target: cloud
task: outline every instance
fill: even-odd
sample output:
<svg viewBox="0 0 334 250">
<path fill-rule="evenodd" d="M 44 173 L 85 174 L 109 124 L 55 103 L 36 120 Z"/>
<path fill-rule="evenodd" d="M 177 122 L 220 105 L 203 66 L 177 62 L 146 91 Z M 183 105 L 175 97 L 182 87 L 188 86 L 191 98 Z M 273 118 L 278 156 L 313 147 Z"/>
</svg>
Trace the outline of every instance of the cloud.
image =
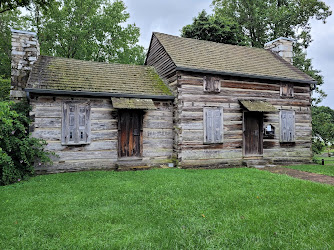
<svg viewBox="0 0 334 250">
<path fill-rule="evenodd" d="M 127 10 L 130 14 L 130 18 L 129 23 L 135 23 L 141 30 L 140 44 L 147 48 L 149 44 L 152 33 L 154 31 L 175 35 L 180 35 L 180 31 L 182 27 L 192 22 L 193 17 L 197 16 L 201 10 L 205 9 L 210 13 L 210 8 L 211 0 L 170 0 L 166 1 L 156 0 L 124 0 L 125 5 L 128 7 Z"/>
<path fill-rule="evenodd" d="M 311 23 L 312 27 L 311 34 L 313 41 L 307 51 L 309 58 L 312 58 L 313 66 L 316 69 L 320 70 L 322 75 L 324 76 L 324 84 L 321 88 L 329 95 L 320 105 L 330 106 L 334 110 L 334 49 L 334 17 L 332 14 L 327 20 L 326 24 L 324 24 L 320 21 L 314 20 L 313 19 Z M 334 3 L 328 0 L 326 2 L 333 10 L 334 6 Z"/>
</svg>

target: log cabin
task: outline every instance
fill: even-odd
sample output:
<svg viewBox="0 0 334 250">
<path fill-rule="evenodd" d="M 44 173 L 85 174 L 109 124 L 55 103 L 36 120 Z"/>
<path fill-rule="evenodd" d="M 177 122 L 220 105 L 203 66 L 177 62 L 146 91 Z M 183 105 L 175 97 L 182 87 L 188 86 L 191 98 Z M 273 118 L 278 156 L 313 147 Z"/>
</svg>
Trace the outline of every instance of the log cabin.
<svg viewBox="0 0 334 250">
<path fill-rule="evenodd" d="M 316 82 L 309 76 L 292 65 L 293 52 L 293 39 L 279 38 L 266 44 L 264 49 L 217 43 L 168 35 L 160 33 L 153 33 L 145 64 L 154 67 L 162 78 L 171 88 L 175 97 L 174 116 L 174 152 L 178 159 L 180 167 L 239 165 L 257 166 L 302 163 L 309 163 L 311 159 L 311 91 Z"/>
<path fill-rule="evenodd" d="M 97 169 L 114 170 L 138 169 L 169 164 L 183 168 L 241 166 L 262 166 L 311 162 L 311 91 L 315 81 L 292 65 L 292 39 L 280 38 L 265 45 L 266 49 L 254 48 L 215 43 L 157 33 L 153 33 L 150 45 L 144 65 L 132 65 L 112 64 L 39 55 L 39 45 L 34 32 L 12 30 L 12 80 L 11 97 L 15 99 L 27 98 L 32 108 L 30 115 L 33 121 L 30 128 L 33 137 L 44 139 L 47 143 L 46 150 L 56 153 L 52 166 L 35 165 L 38 173 L 51 173 Z"/>
</svg>

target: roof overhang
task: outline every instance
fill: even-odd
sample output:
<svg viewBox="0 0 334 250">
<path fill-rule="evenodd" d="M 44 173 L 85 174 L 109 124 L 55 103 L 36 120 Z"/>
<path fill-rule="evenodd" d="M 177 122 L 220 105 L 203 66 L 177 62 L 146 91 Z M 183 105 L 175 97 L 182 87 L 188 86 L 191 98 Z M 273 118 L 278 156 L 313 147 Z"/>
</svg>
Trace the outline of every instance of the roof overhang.
<svg viewBox="0 0 334 250">
<path fill-rule="evenodd" d="M 309 80 L 289 79 L 291 78 L 275 77 L 259 75 L 255 75 L 243 73 L 228 72 L 211 70 L 198 69 L 179 66 L 175 68 L 177 69 L 175 70 L 180 71 L 192 72 L 196 73 L 213 74 L 225 76 L 229 76 L 240 77 L 256 79 L 267 80 L 278 81 L 296 83 L 301 83 L 308 84 L 312 85 L 318 83 L 315 81 Z"/>
<path fill-rule="evenodd" d="M 174 96 L 160 95 L 141 95 L 135 94 L 119 93 L 101 92 L 79 91 L 62 90 L 42 89 L 27 88 L 24 90 L 28 93 L 42 94 L 49 95 L 56 95 L 77 96 L 82 96 L 103 97 L 108 97 L 129 98 L 148 99 L 165 100 L 174 100 L 175 98 Z"/>
<path fill-rule="evenodd" d="M 241 104 L 247 111 L 254 112 L 277 112 L 278 110 L 271 104 L 265 101 L 257 100 L 239 100 Z"/>
<path fill-rule="evenodd" d="M 112 100 L 113 108 L 118 109 L 131 109 L 150 110 L 155 110 L 156 108 L 152 99 L 147 99 L 127 98 L 120 98 L 112 97 L 111 100 Z"/>
</svg>

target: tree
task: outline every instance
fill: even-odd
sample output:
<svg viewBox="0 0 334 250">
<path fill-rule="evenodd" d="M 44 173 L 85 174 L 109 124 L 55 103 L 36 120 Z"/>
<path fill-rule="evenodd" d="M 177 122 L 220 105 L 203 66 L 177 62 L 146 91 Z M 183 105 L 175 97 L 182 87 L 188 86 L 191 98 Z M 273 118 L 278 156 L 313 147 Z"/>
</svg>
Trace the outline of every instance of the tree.
<svg viewBox="0 0 334 250">
<path fill-rule="evenodd" d="M 295 66 L 310 76 L 315 80 L 317 81 L 317 85 L 315 91 L 320 95 L 316 98 L 313 97 L 312 100 L 313 105 L 317 105 L 318 104 L 327 96 L 325 92 L 318 87 L 321 86 L 324 82 L 323 77 L 324 76 L 320 75 L 320 71 L 313 68 L 312 64 L 312 60 L 308 58 L 306 52 L 304 51 L 299 47 L 295 46 L 294 49 L 294 55 L 293 62 L 294 66 Z"/>
<path fill-rule="evenodd" d="M 21 23 L 22 19 L 17 16 L 19 16 L 21 12 L 17 10 L 13 10 L 15 11 L 9 11 L 0 15 L 0 76 L 6 78 L 10 78 L 11 74 L 11 69 L 10 65 L 11 61 L 11 34 L 10 27 L 21 27 Z"/>
<path fill-rule="evenodd" d="M 44 8 L 45 8 L 54 0 L 1 0 L 0 5 L 0 14 L 5 12 L 17 9 L 19 7 L 25 7 L 29 9 L 29 6 L 33 3 L 34 3 Z"/>
<path fill-rule="evenodd" d="M 32 25 L 36 28 L 41 46 L 41 53 L 46 55 L 88 60 L 108 62 L 143 64 L 144 59 L 144 48 L 137 44 L 140 33 L 139 28 L 133 24 L 123 25 L 129 17 L 129 14 L 125 11 L 126 7 L 122 1 L 96 0 L 60 0 L 51 4 L 47 10 L 40 10 L 36 5 L 31 16 Z"/>
<path fill-rule="evenodd" d="M 312 135 L 314 139 L 314 143 L 316 143 L 316 141 L 319 137 L 328 147 L 329 143 L 334 143 L 334 110 L 328 107 L 324 106 L 316 106 L 312 107 Z"/>
<path fill-rule="evenodd" d="M 297 39 L 303 48 L 307 48 L 311 40 L 310 29 L 311 31 L 310 22 L 312 18 L 325 22 L 327 17 L 331 15 L 332 13 L 327 5 L 323 2 L 319 0 L 213 0 L 214 10 L 217 15 L 228 17 L 235 21 L 241 26 L 244 33 L 250 38 L 252 46 L 262 48 L 265 43 L 281 36 L 286 37 L 291 37 Z"/>
<path fill-rule="evenodd" d="M 198 16 L 193 19 L 193 23 L 185 26 L 182 28 L 181 35 L 182 37 L 195 38 L 195 39 L 211 41 L 219 43 L 224 43 L 236 45 L 246 45 L 246 37 L 242 34 L 240 26 L 235 22 L 227 18 L 220 16 L 208 15 L 204 9 Z"/>
</svg>

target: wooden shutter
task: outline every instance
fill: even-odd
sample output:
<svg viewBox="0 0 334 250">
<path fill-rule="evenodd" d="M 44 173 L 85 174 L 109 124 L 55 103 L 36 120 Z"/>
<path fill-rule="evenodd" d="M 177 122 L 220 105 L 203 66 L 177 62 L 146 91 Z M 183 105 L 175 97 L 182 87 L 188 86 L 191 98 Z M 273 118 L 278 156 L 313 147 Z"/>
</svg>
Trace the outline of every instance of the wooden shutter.
<svg viewBox="0 0 334 250">
<path fill-rule="evenodd" d="M 90 105 L 86 103 L 81 103 L 69 102 L 63 104 L 62 128 L 62 144 L 74 145 L 79 144 L 77 145 L 83 144 L 90 143 Z"/>
<path fill-rule="evenodd" d="M 206 134 L 205 142 L 209 143 L 213 143 L 214 142 L 213 137 L 213 110 L 209 108 L 205 108 L 205 117 L 206 117 L 204 125 L 205 130 Z"/>
<path fill-rule="evenodd" d="M 280 113 L 280 141 L 283 142 L 294 142 L 295 140 L 295 112 L 290 110 L 281 110 Z"/>
<path fill-rule="evenodd" d="M 211 77 L 207 77 L 205 76 L 203 80 L 204 93 L 205 92 L 214 92 L 219 93 L 221 88 L 220 80 L 219 78 Z"/>
<path fill-rule="evenodd" d="M 280 87 L 280 95 L 283 97 L 293 97 L 294 95 L 294 91 L 293 84 L 289 83 L 282 83 Z"/>
<path fill-rule="evenodd" d="M 214 143 L 218 143 L 222 142 L 222 120 L 221 111 L 220 109 L 216 109 L 214 110 L 213 111 L 213 127 Z"/>
<path fill-rule="evenodd" d="M 204 108 L 203 112 L 204 114 L 204 142 L 207 143 L 219 143 L 223 142 L 223 112 L 221 108 Z"/>
</svg>

